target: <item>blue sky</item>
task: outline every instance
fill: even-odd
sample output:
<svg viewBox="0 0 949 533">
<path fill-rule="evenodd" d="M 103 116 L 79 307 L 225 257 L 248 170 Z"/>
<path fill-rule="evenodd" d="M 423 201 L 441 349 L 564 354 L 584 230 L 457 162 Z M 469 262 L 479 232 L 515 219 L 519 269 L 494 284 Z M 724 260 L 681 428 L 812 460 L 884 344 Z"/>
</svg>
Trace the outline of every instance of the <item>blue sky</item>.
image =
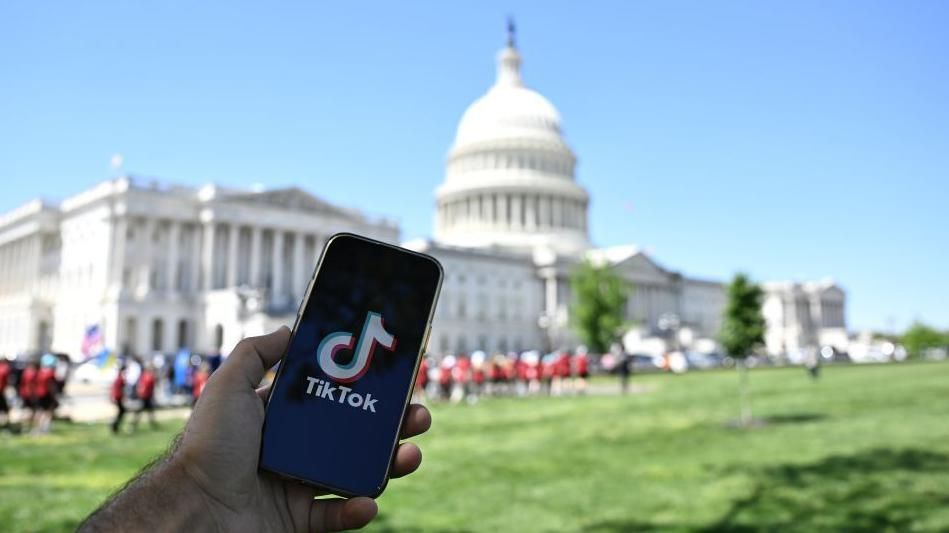
<svg viewBox="0 0 949 533">
<path fill-rule="evenodd" d="M 123 153 L 127 171 L 181 183 L 274 186 L 297 184 L 329 200 L 400 219 L 406 239 L 430 234 L 434 187 L 442 180 L 444 159 L 462 111 L 493 82 L 495 53 L 503 45 L 505 16 L 515 15 L 526 83 L 546 95 L 560 109 L 567 138 L 579 155 L 578 180 L 592 192 L 591 230 L 597 245 L 635 243 L 651 251 L 660 263 L 695 276 L 724 279 L 740 269 L 761 280 L 834 277 L 848 290 L 851 327 L 901 328 L 916 318 L 949 328 L 949 207 L 949 2 L 830 1 L 742 2 L 190 2 L 3 2 L 0 13 L 0 212 L 36 197 L 62 198 L 110 176 L 110 154 Z"/>
</svg>

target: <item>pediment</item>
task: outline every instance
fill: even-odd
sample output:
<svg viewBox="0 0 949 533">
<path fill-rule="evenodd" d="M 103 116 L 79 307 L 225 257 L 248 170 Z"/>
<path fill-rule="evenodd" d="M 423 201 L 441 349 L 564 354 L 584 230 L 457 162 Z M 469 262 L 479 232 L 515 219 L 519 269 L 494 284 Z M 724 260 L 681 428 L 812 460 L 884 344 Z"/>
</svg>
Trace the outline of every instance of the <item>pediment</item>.
<svg viewBox="0 0 949 533">
<path fill-rule="evenodd" d="M 671 282 L 674 274 L 663 268 L 641 251 L 613 265 L 616 270 L 624 275 L 628 280 L 633 281 L 660 283 Z"/>
<path fill-rule="evenodd" d="M 298 187 L 287 188 L 240 194 L 228 197 L 226 201 L 306 212 L 316 214 L 331 215 L 350 219 L 357 218 L 359 214 L 334 205 Z"/>
</svg>

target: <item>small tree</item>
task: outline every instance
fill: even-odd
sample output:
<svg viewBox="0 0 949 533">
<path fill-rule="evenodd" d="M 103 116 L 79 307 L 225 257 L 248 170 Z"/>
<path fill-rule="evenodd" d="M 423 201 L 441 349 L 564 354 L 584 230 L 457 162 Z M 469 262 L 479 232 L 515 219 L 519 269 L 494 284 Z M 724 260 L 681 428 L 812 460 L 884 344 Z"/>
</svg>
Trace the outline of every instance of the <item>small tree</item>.
<svg viewBox="0 0 949 533">
<path fill-rule="evenodd" d="M 740 420 L 741 426 L 747 426 L 752 421 L 752 414 L 748 386 L 748 373 L 745 361 L 755 348 L 764 343 L 765 322 L 762 312 L 763 291 L 759 286 L 751 282 L 746 275 L 740 273 L 735 275 L 727 289 L 728 300 L 724 312 L 719 339 L 725 351 L 735 359 L 740 378 L 739 384 L 741 416 Z"/>
<path fill-rule="evenodd" d="M 595 265 L 587 260 L 577 266 L 571 274 L 570 282 L 574 296 L 572 314 L 575 328 L 578 334 L 594 353 L 604 353 L 617 338 L 624 323 L 624 309 L 631 287 L 627 282 L 620 277 L 607 265 Z"/>
<path fill-rule="evenodd" d="M 920 322 L 914 322 L 906 331 L 903 335 L 901 340 L 907 351 L 912 357 L 922 357 L 925 351 L 931 348 L 946 347 L 949 343 L 949 332 L 943 333 L 931 327 Z"/>
</svg>

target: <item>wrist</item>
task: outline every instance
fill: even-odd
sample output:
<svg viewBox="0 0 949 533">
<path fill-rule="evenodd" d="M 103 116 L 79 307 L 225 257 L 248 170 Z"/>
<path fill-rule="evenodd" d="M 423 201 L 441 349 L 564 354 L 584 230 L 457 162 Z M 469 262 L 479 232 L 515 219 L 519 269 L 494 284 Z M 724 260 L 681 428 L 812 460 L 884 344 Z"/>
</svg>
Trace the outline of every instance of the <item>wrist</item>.
<svg viewBox="0 0 949 533">
<path fill-rule="evenodd" d="M 179 525 L 181 530 L 185 529 L 199 531 L 218 530 L 219 516 L 215 510 L 217 506 L 215 500 L 205 488 L 199 471 L 185 459 L 176 454 L 172 454 L 166 461 L 160 472 L 162 486 L 170 487 L 176 493 L 175 500 L 175 509 L 181 521 Z"/>
<path fill-rule="evenodd" d="M 213 518 L 209 513 L 201 490 L 188 475 L 180 463 L 170 457 L 161 460 L 150 467 L 90 516 L 79 526 L 79 531 L 154 531 L 213 530 L 217 528 Z"/>
</svg>

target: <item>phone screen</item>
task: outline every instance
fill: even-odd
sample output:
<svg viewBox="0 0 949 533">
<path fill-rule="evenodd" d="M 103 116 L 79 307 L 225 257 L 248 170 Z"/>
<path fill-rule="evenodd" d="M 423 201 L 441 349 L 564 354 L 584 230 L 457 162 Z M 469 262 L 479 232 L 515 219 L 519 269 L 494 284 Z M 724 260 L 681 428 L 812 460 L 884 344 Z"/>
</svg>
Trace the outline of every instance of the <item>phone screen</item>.
<svg viewBox="0 0 949 533">
<path fill-rule="evenodd" d="M 433 258 L 344 233 L 330 238 L 271 392 L 264 426 L 260 462 L 261 468 L 321 486 L 344 495 L 378 495 L 384 488 L 407 401 L 413 386 L 413 377 L 441 280 L 441 268 Z"/>
</svg>

